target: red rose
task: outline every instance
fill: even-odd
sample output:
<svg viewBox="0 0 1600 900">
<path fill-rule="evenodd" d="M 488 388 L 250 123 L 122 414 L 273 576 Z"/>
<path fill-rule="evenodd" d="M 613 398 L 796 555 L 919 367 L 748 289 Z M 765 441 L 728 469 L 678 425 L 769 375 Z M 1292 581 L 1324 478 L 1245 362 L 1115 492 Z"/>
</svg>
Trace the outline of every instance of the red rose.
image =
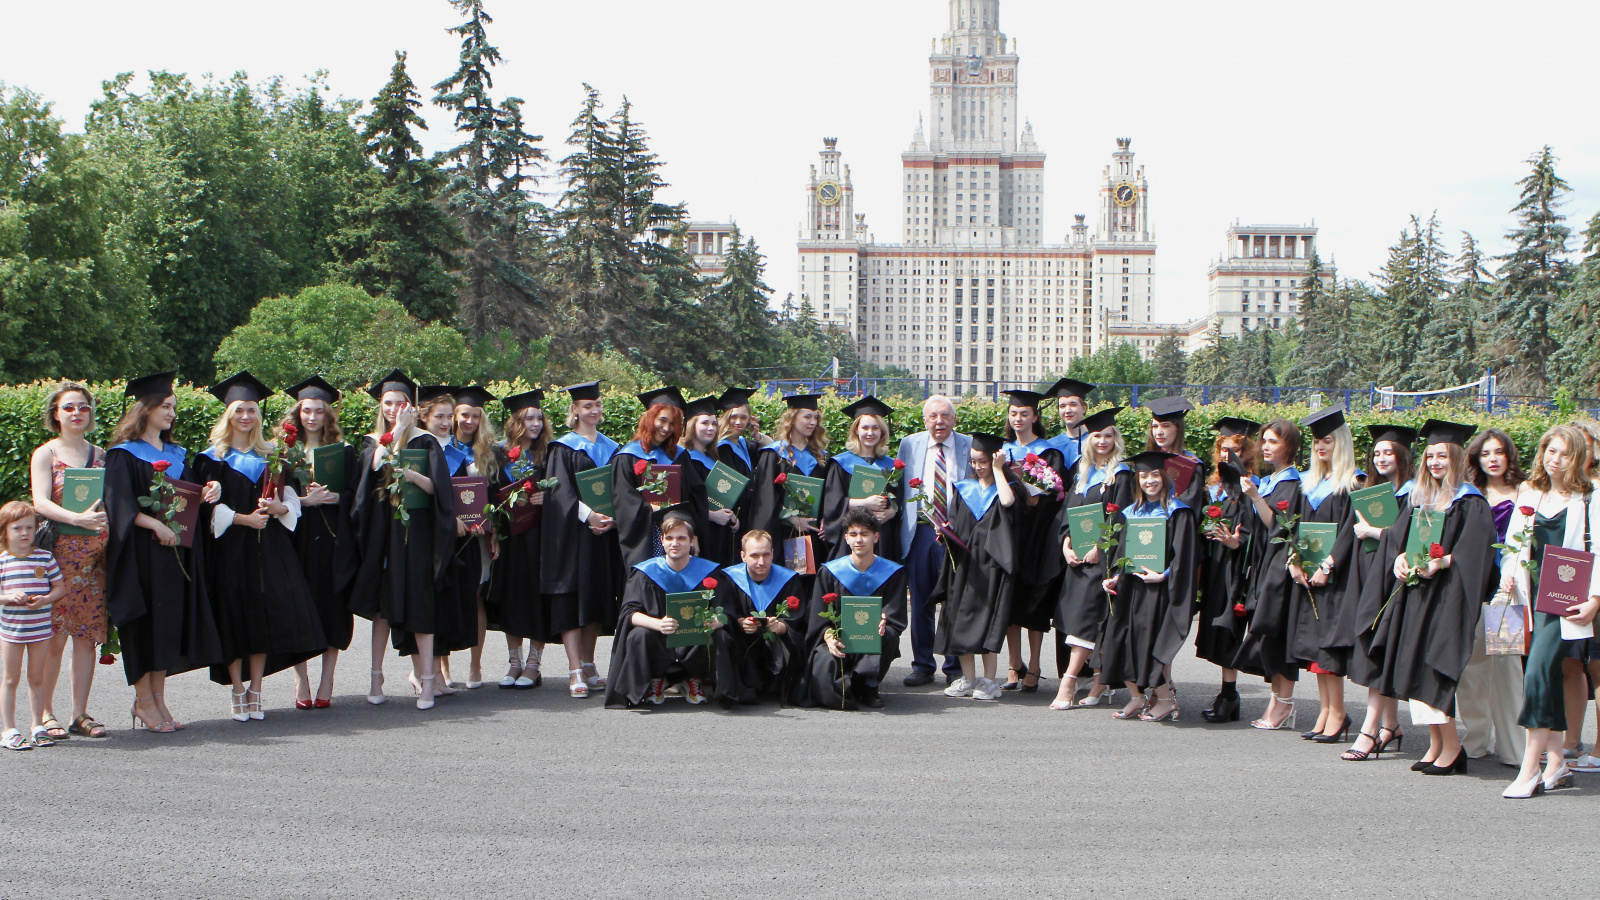
<svg viewBox="0 0 1600 900">
<path fill-rule="evenodd" d="M 893 468 L 898 471 L 898 470 L 902 470 L 905 468 L 905 464 L 903 460 L 897 458 L 893 460 Z"/>
<path fill-rule="evenodd" d="M 531 492 L 534 488 L 534 484 L 531 480 L 525 480 L 522 485 L 523 490 Z"/>
<path fill-rule="evenodd" d="M 715 589 L 717 587 L 718 583 L 716 579 L 712 577 L 704 578 L 701 583 L 702 588 L 709 590 Z"/>
<path fill-rule="evenodd" d="M 839 598 L 837 593 L 830 592 L 824 594 L 822 600 L 823 598 L 825 604 L 831 605 Z"/>
<path fill-rule="evenodd" d="M 1119 511 L 1121 507 L 1119 505 L 1112 503 L 1107 503 L 1105 506 L 1105 514 L 1113 514 Z"/>
<path fill-rule="evenodd" d="M 507 458 L 511 461 L 515 461 L 520 458 L 522 452 L 519 446 L 514 446 L 507 450 Z"/>
<path fill-rule="evenodd" d="M 1429 546 L 1428 554 L 1430 559 L 1442 559 L 1445 555 L 1444 549 L 1440 543 L 1434 543 Z"/>
<path fill-rule="evenodd" d="M 104 665 L 111 665 L 115 663 L 115 657 L 109 653 L 104 653 L 99 657 L 99 662 Z"/>
<path fill-rule="evenodd" d="M 1285 500 L 1283 501 L 1279 501 L 1275 504 L 1276 508 L 1279 512 L 1287 512 L 1289 508 L 1289 501 Z"/>
<path fill-rule="evenodd" d="M 908 483 L 912 489 L 920 489 L 923 483 L 920 478 L 911 478 Z"/>
<path fill-rule="evenodd" d="M 777 485 L 782 485 L 786 483 L 788 474 L 780 472 L 775 478 L 773 483 Z"/>
<path fill-rule="evenodd" d="M 1037 464 L 1040 460 L 1040 456 L 1030 452 L 1025 457 L 1024 462 L 1028 464 Z"/>
<path fill-rule="evenodd" d="M 643 476 L 649 466 L 649 461 L 641 459 L 636 462 L 633 467 L 633 471 L 636 476 Z"/>
<path fill-rule="evenodd" d="M 1206 508 L 1206 517 L 1213 519 L 1220 519 L 1223 514 L 1221 507 L 1216 505 L 1211 505 Z"/>
<path fill-rule="evenodd" d="M 1242 603 L 1236 603 L 1233 608 L 1234 615 L 1237 617 L 1243 617 L 1246 613 L 1246 606 Z"/>
<path fill-rule="evenodd" d="M 394 440 L 394 436 L 392 432 L 384 432 L 379 438 L 380 445 L 387 447 L 391 445 Z"/>
<path fill-rule="evenodd" d="M 792 595 L 786 598 L 785 603 L 786 608 L 792 611 L 797 610 L 800 605 L 800 601 L 798 597 Z"/>
<path fill-rule="evenodd" d="M 169 469 L 171 464 L 170 461 L 162 459 L 157 461 L 152 464 L 153 470 L 159 473 L 164 473 Z"/>
<path fill-rule="evenodd" d="M 1523 516 L 1531 518 L 1536 514 L 1536 510 L 1532 507 L 1528 506 L 1522 506 L 1517 509 Z"/>
</svg>

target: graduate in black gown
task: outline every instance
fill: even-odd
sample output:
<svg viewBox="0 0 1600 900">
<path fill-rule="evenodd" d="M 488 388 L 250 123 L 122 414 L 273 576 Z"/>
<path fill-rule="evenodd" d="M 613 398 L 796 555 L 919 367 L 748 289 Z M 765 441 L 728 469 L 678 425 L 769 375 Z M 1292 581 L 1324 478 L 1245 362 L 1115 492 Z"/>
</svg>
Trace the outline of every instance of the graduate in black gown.
<svg viewBox="0 0 1600 900">
<path fill-rule="evenodd" d="M 1488 502 L 1470 480 L 1464 446 L 1476 427 L 1430 419 L 1419 429 L 1426 448 L 1408 506 L 1443 518 L 1427 563 L 1413 566 L 1404 551 L 1411 523 L 1409 515 L 1390 528 L 1380 552 L 1391 556 L 1398 594 L 1385 602 L 1371 645 L 1382 650 L 1382 665 L 1377 687 L 1382 694 L 1409 701 L 1412 724 L 1428 724 L 1431 743 L 1419 770 L 1431 775 L 1465 774 L 1468 760 L 1459 740 L 1454 720 L 1455 689 L 1470 657 L 1481 616 L 1480 606 L 1494 575 L 1496 532 Z M 1403 583 L 1414 570 L 1418 577 L 1414 586 Z"/>
<path fill-rule="evenodd" d="M 1047 467 L 1061 483 L 1060 491 L 1035 494 L 1018 484 L 1021 500 L 1014 510 L 1017 545 L 1016 558 L 1028 562 L 1014 574 L 1015 590 L 1008 633 L 1009 673 L 1002 689 L 1036 693 L 1041 675 L 1040 661 L 1043 638 L 1050 631 L 1062 580 L 1063 560 L 1059 551 L 1058 521 L 1067 490 L 1067 462 L 1058 447 L 1046 439 L 1038 407 L 1045 396 L 1032 391 L 1016 390 L 1006 392 L 1008 400 L 1004 452 L 1013 471 L 1028 465 Z M 1028 661 L 1025 665 L 1021 643 L 1023 629 L 1027 629 Z"/>
<path fill-rule="evenodd" d="M 367 700 L 375 705 L 384 702 L 382 664 L 391 636 L 396 646 L 413 643 L 413 673 L 420 687 L 418 709 L 431 709 L 434 704 L 433 637 L 441 594 L 447 603 L 453 594 L 448 568 L 455 548 L 456 523 L 449 471 L 439 440 L 417 426 L 416 384 L 396 369 L 374 382 L 368 392 L 380 402 L 374 430 L 362 443 L 352 525 L 361 561 L 349 595 L 352 613 L 372 621 L 371 685 Z M 405 484 L 429 498 L 427 504 L 405 510 L 408 521 L 399 516 L 404 491 L 391 495 L 389 488 L 396 471 Z M 396 464 L 401 450 L 417 451 L 426 457 L 421 470 Z"/>
<path fill-rule="evenodd" d="M 907 585 L 904 567 L 874 553 L 880 529 L 876 516 L 859 509 L 846 515 L 844 539 L 852 552 L 820 566 L 808 608 L 806 636 L 807 652 L 795 697 L 797 705 L 846 710 L 883 707 L 879 686 L 898 653 L 899 639 L 907 624 Z M 835 634 L 833 625 L 824 613 L 837 613 L 841 597 L 879 597 L 883 608 L 878 627 L 882 651 L 878 654 L 848 653 Z"/>
<path fill-rule="evenodd" d="M 109 619 L 118 629 L 127 681 L 135 690 L 132 718 L 154 732 L 170 732 L 183 728 L 164 704 L 165 677 L 225 662 L 206 589 L 206 542 L 194 533 L 194 548 L 185 548 L 159 512 L 154 515 L 139 504 L 139 498 L 166 499 L 152 487 L 158 472 L 165 480 L 195 481 L 186 464 L 187 451 L 169 441 L 177 409 L 172 386 L 173 371 L 130 380 L 125 393 L 133 400 L 119 422 L 106 455 L 104 500 L 107 514 L 106 593 Z M 220 498 L 221 486 L 214 482 L 203 485 L 202 500 L 208 504 Z"/>
<path fill-rule="evenodd" d="M 709 395 L 686 404 L 683 446 L 688 458 L 687 464 L 692 466 L 703 484 L 717 463 L 718 424 L 717 419 L 718 397 Z M 713 510 L 707 502 L 707 531 L 698 540 L 700 556 L 722 565 L 732 565 L 739 557 L 738 540 L 740 522 L 737 509 Z"/>
<path fill-rule="evenodd" d="M 508 671 L 499 683 L 500 688 L 530 689 L 540 683 L 538 663 L 544 643 L 553 636 L 549 600 L 543 591 L 542 550 L 545 515 L 553 515 L 554 506 L 538 483 L 546 478 L 550 439 L 543 403 L 543 390 L 536 389 L 501 399 L 508 416 L 505 425 L 505 441 L 496 448 L 499 491 L 512 484 L 521 484 L 519 504 L 538 506 L 538 517 L 517 534 L 510 523 L 502 523 L 486 601 L 486 627 L 505 634 L 508 656 Z M 569 693 L 576 698 L 588 697 L 589 689 L 583 677 L 583 669 L 575 653 L 569 668 Z M 529 673 L 524 672 L 523 641 L 531 643 Z"/>
<path fill-rule="evenodd" d="M 355 496 L 354 489 L 329 490 L 341 486 L 319 484 L 314 473 L 299 480 L 301 516 L 293 532 L 293 543 L 318 612 L 327 646 L 322 655 L 318 687 L 312 691 L 306 662 L 295 663 L 296 709 L 328 708 L 331 704 L 338 653 L 348 649 L 353 635 L 353 619 L 348 606 L 348 585 L 358 567 L 349 519 Z M 304 467 L 310 469 L 315 449 L 338 446 L 343 460 L 343 474 L 353 484 L 359 473 L 359 457 L 354 447 L 344 441 L 336 405 L 343 394 L 318 375 L 285 390 L 292 402 L 277 430 L 277 440 L 296 445 L 304 456 Z"/>
<path fill-rule="evenodd" d="M 1337 528 L 1334 547 L 1318 568 L 1303 572 L 1303 581 L 1298 581 L 1291 613 L 1291 653 L 1317 677 L 1320 707 L 1316 724 L 1301 737 L 1323 743 L 1343 742 L 1351 722 L 1344 705 L 1344 677 L 1355 640 L 1355 624 L 1360 585 L 1355 566 L 1355 519 L 1350 492 L 1360 488 L 1352 435 L 1344 419 L 1344 407 L 1338 404 L 1315 412 L 1300 422 L 1313 436 L 1308 471 L 1302 483 L 1300 522 L 1334 524 Z"/>
<path fill-rule="evenodd" d="M 1358 542 L 1354 554 L 1358 591 L 1353 623 L 1354 643 L 1346 672 L 1351 681 L 1368 689 L 1366 718 L 1353 744 L 1340 758 L 1349 761 L 1362 761 L 1381 753 L 1392 743 L 1403 749 L 1403 735 L 1399 730 L 1398 699 L 1384 696 L 1376 687 L 1382 670 L 1382 654 L 1373 652 L 1372 639 L 1384 601 L 1393 590 L 1392 556 L 1386 560 L 1380 549 L 1389 529 L 1371 526 L 1358 508 L 1354 530 Z M 1365 488 L 1385 483 L 1394 490 L 1399 514 L 1396 521 L 1409 521 L 1409 495 L 1414 485 L 1414 466 L 1411 448 L 1418 436 L 1417 429 L 1390 423 L 1368 425 L 1372 448 Z"/>
<path fill-rule="evenodd" d="M 903 556 L 898 518 L 904 506 L 905 488 L 903 474 L 904 464 L 890 452 L 892 437 L 891 423 L 892 409 L 876 397 L 866 396 L 843 408 L 842 412 L 850 418 L 845 451 L 828 457 L 825 467 L 821 512 L 821 528 L 823 540 L 833 558 L 849 554 L 849 548 L 843 543 L 843 521 L 847 512 L 854 509 L 864 509 L 872 513 L 881 524 L 878 554 L 896 561 Z M 858 465 L 874 467 L 888 479 L 884 492 L 869 498 L 850 499 L 851 485 Z"/>
<path fill-rule="evenodd" d="M 1231 667 L 1244 634 L 1244 596 L 1251 567 L 1263 542 L 1264 530 L 1241 486 L 1244 478 L 1256 483 L 1257 449 L 1255 438 L 1260 423 L 1236 417 L 1221 417 L 1212 425 L 1218 432 L 1212 455 L 1212 473 L 1207 480 L 1208 505 L 1202 510 L 1203 538 L 1199 611 L 1196 627 L 1196 656 L 1222 667 L 1222 683 L 1218 695 L 1200 715 L 1208 722 L 1238 722 L 1240 709 L 1236 670 Z"/>
<path fill-rule="evenodd" d="M 492 523 L 484 521 L 472 528 L 458 517 L 456 551 L 453 559 L 459 620 L 454 634 L 435 636 L 435 652 L 439 661 L 436 694 L 449 694 L 459 683 L 469 690 L 482 687 L 482 650 L 489 624 L 486 602 L 491 586 L 495 557 L 500 553 Z M 449 436 L 442 446 L 453 478 L 484 478 L 492 499 L 506 484 L 505 463 L 486 407 L 497 400 L 491 393 L 479 386 L 457 386 L 446 389 L 454 401 Z M 469 674 L 465 682 L 453 682 L 449 662 L 450 652 L 469 650 Z"/>
<path fill-rule="evenodd" d="M 748 479 L 753 477 L 756 451 L 760 448 L 747 437 L 753 422 L 748 399 L 756 390 L 745 388 L 727 388 L 718 399 L 718 436 L 715 456 L 720 461 Z M 742 530 L 748 530 L 752 492 L 748 484 L 735 508 Z"/>
<path fill-rule="evenodd" d="M 723 645 L 716 654 L 715 694 L 725 705 L 733 703 L 754 704 L 764 695 L 787 699 L 797 661 L 804 659 L 805 602 L 799 595 L 795 572 L 775 563 L 771 536 L 763 531 L 749 531 L 741 537 L 741 563 L 720 569 L 715 599 L 730 625 L 713 633 L 713 640 Z"/>
<path fill-rule="evenodd" d="M 1078 682 L 1102 634 L 1109 607 L 1102 584 L 1106 564 L 1098 547 L 1089 548 L 1081 558 L 1072 549 L 1068 509 L 1101 504 L 1107 521 L 1117 521 L 1118 511 L 1134 501 L 1136 487 L 1131 467 L 1124 462 L 1125 440 L 1114 420 L 1123 407 L 1109 407 L 1081 420 L 1087 431 L 1082 452 L 1074 471 L 1072 491 L 1063 503 L 1057 526 L 1058 553 L 1063 556 L 1064 566 L 1053 622 L 1058 636 L 1058 665 L 1062 680 L 1050 709 L 1063 710 L 1076 706 L 1091 707 L 1110 701 L 1110 688 L 1097 677 L 1083 701 L 1075 701 Z"/>
<path fill-rule="evenodd" d="M 1130 703 L 1113 715 L 1124 720 L 1136 716 L 1146 721 L 1177 720 L 1180 712 L 1171 678 L 1171 663 L 1188 636 L 1198 580 L 1199 532 L 1195 511 L 1174 496 L 1166 467 L 1173 454 L 1149 450 L 1131 458 L 1139 493 L 1135 502 L 1123 510 L 1126 524 L 1119 536 L 1118 558 L 1130 557 L 1129 545 L 1140 532 L 1138 519 L 1165 519 L 1166 568 L 1159 572 L 1145 566 L 1109 575 L 1102 584 L 1111 598 L 1111 613 L 1094 655 L 1102 678 L 1107 684 L 1124 683 L 1130 691 Z"/>
<path fill-rule="evenodd" d="M 1017 583 L 1019 487 L 1012 483 L 1001 437 L 975 432 L 970 453 L 973 478 L 956 481 L 949 509 L 949 525 L 965 547 L 947 542 L 950 554 L 929 601 L 940 606 L 933 653 L 958 657 L 963 675 L 945 688 L 946 696 L 998 701 L 1004 688 L 996 679 L 997 654 L 1006 640 Z M 977 675 L 977 656 L 982 655 L 983 675 Z"/>
<path fill-rule="evenodd" d="M 1048 399 L 1054 399 L 1061 427 L 1058 435 L 1050 439 L 1050 443 L 1061 455 L 1062 474 L 1066 479 L 1064 488 L 1069 498 L 1074 492 L 1083 442 L 1087 432 L 1082 424 L 1088 413 L 1087 396 L 1096 389 L 1096 385 L 1069 378 L 1061 378 L 1043 394 Z M 1069 664 L 1070 652 L 1065 633 L 1058 628 L 1053 633 L 1058 677 L 1063 677 Z M 1066 571 L 1064 567 L 1061 574 L 1064 582 Z M 1062 511 L 1067 507 L 1064 500 Z"/>
<path fill-rule="evenodd" d="M 1204 505 L 1206 497 L 1206 483 L 1208 472 L 1206 463 L 1186 448 L 1186 413 L 1195 407 L 1190 401 L 1181 396 L 1154 399 L 1145 405 L 1152 415 L 1144 450 L 1168 452 L 1180 456 L 1195 469 L 1186 486 L 1180 478 L 1174 477 L 1175 497 L 1191 509 L 1198 510 Z"/>
<path fill-rule="evenodd" d="M 1293 693 L 1299 669 L 1291 659 L 1288 636 L 1289 609 L 1295 584 L 1287 558 L 1287 544 L 1273 540 L 1289 536 L 1278 521 L 1300 508 L 1300 471 L 1294 467 L 1301 447 L 1301 434 L 1295 423 L 1278 418 L 1262 429 L 1259 447 L 1264 475 L 1258 485 L 1242 479 L 1240 486 L 1262 530 L 1254 535 L 1261 548 L 1256 552 L 1244 599 L 1246 628 L 1231 668 L 1269 680 L 1272 696 L 1262 717 L 1251 722 L 1252 727 L 1271 730 L 1296 727 Z"/>
<path fill-rule="evenodd" d="M 450 557 L 444 577 L 435 598 L 433 644 L 434 697 L 454 695 L 447 673 L 448 656 L 452 651 L 471 648 L 475 638 L 476 596 L 485 572 L 478 557 L 477 535 L 455 517 Z M 455 443 L 453 435 L 455 401 L 452 387 L 441 385 L 419 386 L 418 426 L 436 441 L 452 480 L 449 490 L 453 507 L 455 494 L 453 480 L 458 472 L 466 472 L 471 460 L 471 448 Z M 394 645 L 402 656 L 411 656 L 419 651 L 413 634 L 403 632 L 395 635 Z M 420 693 L 420 683 L 414 671 L 407 677 L 414 691 Z"/>
<path fill-rule="evenodd" d="M 541 578 L 549 609 L 551 639 L 559 638 L 565 649 L 569 669 L 580 668 L 589 695 L 605 689 L 606 682 L 593 665 L 598 637 L 612 634 L 617 622 L 624 575 L 614 518 L 583 504 L 575 476 L 596 467 L 608 468 L 620 445 L 597 430 L 605 414 L 598 381 L 564 387 L 571 400 L 566 420 L 569 431 L 550 443 L 546 476 L 558 481 L 546 497 L 541 523 Z M 538 658 L 530 658 L 520 677 L 538 680 Z"/>
<path fill-rule="evenodd" d="M 706 702 L 705 682 L 717 669 L 711 657 L 728 646 L 715 638 L 709 644 L 680 647 L 667 647 L 667 636 L 676 632 L 682 624 L 667 607 L 667 594 L 705 591 L 715 603 L 714 592 L 721 585 L 716 564 L 692 555 L 695 525 L 693 513 L 680 504 L 662 509 L 655 516 L 664 553 L 631 566 L 611 656 L 606 697 L 606 708 L 630 708 L 645 703 L 662 704 L 667 687 L 683 682 L 683 696 L 692 705 Z M 721 621 L 712 621 L 709 626 L 716 631 L 725 627 Z"/>
<path fill-rule="evenodd" d="M 818 407 L 819 394 L 798 394 L 785 397 L 786 407 L 773 432 L 775 439 L 756 453 L 755 471 L 747 490 L 750 497 L 749 513 L 744 520 L 745 527 L 767 531 L 777 539 L 780 561 L 801 573 L 802 585 L 808 595 L 816 576 L 806 574 L 801 565 L 786 552 L 785 541 L 810 536 L 814 563 L 831 558 L 832 554 L 821 532 L 820 518 L 800 515 L 784 516 L 787 478 L 792 474 L 823 479 L 827 460 L 827 436 Z"/>
<path fill-rule="evenodd" d="M 631 442 L 623 446 L 612 459 L 613 493 L 618 538 L 624 565 L 631 566 L 662 554 L 653 514 L 670 505 L 682 504 L 695 523 L 695 535 L 707 534 L 709 529 L 708 508 L 704 484 L 682 443 L 685 402 L 677 388 L 667 387 L 638 395 L 644 409 Z M 649 477 L 652 466 L 678 466 L 681 494 L 675 499 L 649 500 L 641 488 Z"/>
<path fill-rule="evenodd" d="M 221 484 L 220 496 L 198 523 L 210 557 L 222 563 L 207 568 L 208 593 L 223 649 L 223 663 L 210 668 L 212 682 L 232 685 L 232 719 L 241 722 L 264 719 L 261 691 L 263 677 L 320 654 L 327 648 L 317 608 L 291 537 L 302 512 L 285 465 L 273 471 L 269 462 L 279 450 L 264 439 L 261 402 L 274 392 L 247 372 L 241 372 L 209 389 L 226 407 L 210 434 L 210 446 L 193 461 L 198 479 Z"/>
</svg>

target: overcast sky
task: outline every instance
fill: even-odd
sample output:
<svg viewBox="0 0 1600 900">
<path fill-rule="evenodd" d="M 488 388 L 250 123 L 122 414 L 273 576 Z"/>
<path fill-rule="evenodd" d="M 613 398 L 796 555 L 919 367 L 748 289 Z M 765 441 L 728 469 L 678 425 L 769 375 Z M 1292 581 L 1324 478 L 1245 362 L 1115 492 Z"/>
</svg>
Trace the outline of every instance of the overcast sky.
<svg viewBox="0 0 1600 900">
<path fill-rule="evenodd" d="M 1317 223 L 1324 258 L 1335 257 L 1342 276 L 1367 277 L 1413 214 L 1439 213 L 1453 253 L 1465 228 L 1498 252 L 1527 157 L 1549 142 L 1574 190 L 1565 209 L 1577 231 L 1600 206 L 1600 122 L 1590 90 L 1600 3 L 1421 2 L 1222 3 L 1001 0 L 1001 29 L 1020 41 L 1020 106 L 1046 153 L 1045 232 L 1061 241 L 1075 212 L 1090 212 L 1115 137 L 1129 137 L 1150 182 L 1157 255 L 1157 318 L 1187 319 L 1205 312 L 1206 266 L 1219 255 L 1228 223 Z M 948 0 L 581 0 L 488 0 L 494 42 L 506 57 L 494 84 L 498 96 L 522 96 L 527 121 L 556 159 L 588 81 L 612 104 L 628 94 L 665 163 L 671 199 L 685 201 L 694 219 L 735 220 L 769 255 L 768 281 L 781 297 L 796 286 L 794 242 L 804 213 L 803 186 L 823 136 L 836 136 L 853 172 L 858 207 L 881 242 L 899 240 L 899 158 L 928 102 L 927 55 L 948 22 Z M 270 2 L 61 2 L 8 4 L 0 37 L 0 81 L 35 89 L 75 131 L 104 80 L 123 70 L 300 77 L 327 68 L 336 93 L 367 100 L 382 86 L 396 49 L 409 50 L 412 78 L 425 90 L 453 70 L 458 44 L 443 30 L 459 21 L 446 0 L 274 0 Z M 452 143 L 448 119 L 430 107 L 430 151 Z"/>
</svg>

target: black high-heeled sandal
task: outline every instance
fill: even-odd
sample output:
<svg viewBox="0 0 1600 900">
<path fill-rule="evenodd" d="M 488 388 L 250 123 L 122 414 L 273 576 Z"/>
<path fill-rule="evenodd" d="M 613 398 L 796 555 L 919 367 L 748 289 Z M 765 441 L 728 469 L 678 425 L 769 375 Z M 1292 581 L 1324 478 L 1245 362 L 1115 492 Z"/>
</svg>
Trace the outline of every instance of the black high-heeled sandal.
<svg viewBox="0 0 1600 900">
<path fill-rule="evenodd" d="M 1352 748 L 1341 753 L 1341 759 L 1345 761 L 1363 761 L 1376 758 L 1378 742 L 1376 735 L 1360 732 L 1357 738 L 1365 737 L 1372 741 L 1374 748 L 1364 751 Z"/>
<path fill-rule="evenodd" d="M 1001 689 L 1005 691 L 1016 691 L 1021 687 L 1021 683 L 1020 679 L 1012 679 L 1002 684 Z M 1019 670 L 1013 667 L 1008 667 L 1008 677 L 1013 676 L 1020 671 L 1024 672 L 1027 670 Z"/>
<path fill-rule="evenodd" d="M 1390 738 L 1379 743 L 1373 752 L 1376 754 L 1389 751 L 1389 746 L 1392 742 L 1395 746 L 1393 752 L 1401 752 L 1403 749 L 1403 739 L 1404 735 L 1396 729 L 1385 726 L 1381 726 L 1378 733 L 1381 738 L 1383 731 L 1390 731 Z"/>
<path fill-rule="evenodd" d="M 1352 724 L 1352 719 L 1348 714 L 1344 718 L 1342 726 L 1338 732 L 1332 735 L 1324 734 L 1318 734 L 1311 739 L 1314 742 L 1326 744 L 1346 742 L 1348 731 Z"/>
<path fill-rule="evenodd" d="M 1035 684 L 1029 685 L 1024 682 L 1020 683 L 1019 689 L 1021 693 L 1034 693 L 1039 690 L 1040 682 L 1042 675 L 1042 669 L 1037 671 L 1024 670 L 1024 678 L 1031 676 L 1035 678 Z"/>
</svg>

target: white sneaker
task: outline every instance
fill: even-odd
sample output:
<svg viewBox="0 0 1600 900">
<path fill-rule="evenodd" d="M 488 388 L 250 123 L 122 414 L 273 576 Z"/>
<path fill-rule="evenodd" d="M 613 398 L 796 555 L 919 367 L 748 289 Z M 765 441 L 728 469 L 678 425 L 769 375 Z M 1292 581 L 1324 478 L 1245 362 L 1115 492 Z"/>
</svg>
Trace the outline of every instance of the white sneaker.
<svg viewBox="0 0 1600 900">
<path fill-rule="evenodd" d="M 975 683 L 962 676 L 947 686 L 943 693 L 947 696 L 953 698 L 966 697 L 970 697 L 974 694 Z"/>
<path fill-rule="evenodd" d="M 1002 696 L 1003 686 L 998 680 L 990 679 L 980 679 L 978 683 L 974 688 L 971 695 L 974 700 L 998 700 Z"/>
</svg>

